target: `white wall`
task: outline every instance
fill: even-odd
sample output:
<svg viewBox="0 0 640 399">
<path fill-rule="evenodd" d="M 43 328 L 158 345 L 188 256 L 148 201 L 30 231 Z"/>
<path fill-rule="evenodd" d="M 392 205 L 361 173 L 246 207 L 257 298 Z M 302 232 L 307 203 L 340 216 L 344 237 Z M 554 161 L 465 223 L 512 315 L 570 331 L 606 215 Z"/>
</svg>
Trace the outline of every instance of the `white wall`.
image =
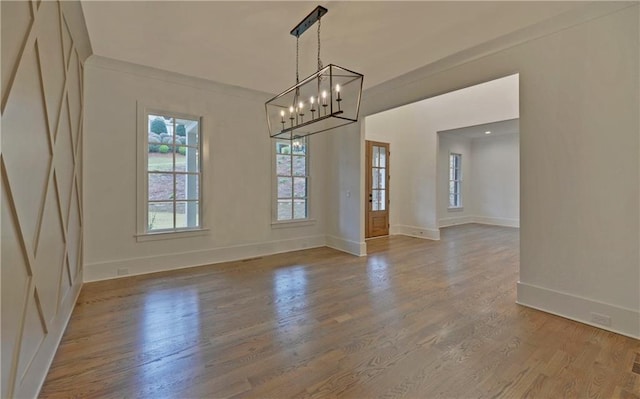
<svg viewBox="0 0 640 399">
<path fill-rule="evenodd" d="M 439 133 L 438 138 L 437 185 L 436 189 L 438 198 L 437 203 L 438 227 L 457 224 L 468 223 L 472 221 L 470 218 L 473 214 L 473 195 L 472 184 L 473 178 L 472 145 L 471 147 L 472 140 L 455 134 Z M 462 204 L 462 209 L 449 209 L 449 157 L 450 153 L 456 153 L 461 155 L 462 169 L 462 194 L 461 198 Z"/>
<path fill-rule="evenodd" d="M 403 234 L 439 240 L 438 207 L 438 187 L 436 176 L 438 151 L 438 131 L 447 130 L 509 119 L 518 118 L 518 75 L 513 75 L 463 89 L 366 117 L 365 128 L 365 138 L 374 137 L 380 139 L 387 137 L 391 144 L 390 221 L 390 234 Z"/>
<path fill-rule="evenodd" d="M 390 153 L 390 168 L 389 172 L 392 177 L 389 183 L 389 199 L 391 200 L 389 212 L 390 233 L 395 235 L 394 231 L 400 223 L 402 207 L 400 201 L 406 200 L 407 196 L 402 190 L 406 190 L 406 184 L 403 180 L 409 177 L 405 160 L 407 145 L 406 141 L 413 137 L 406 134 L 407 131 L 416 129 L 413 110 L 408 107 L 400 107 L 393 110 L 393 117 L 387 117 L 383 114 L 376 115 L 365 118 L 364 126 L 365 130 L 364 134 L 366 140 L 389 143 Z"/>
<path fill-rule="evenodd" d="M 82 284 L 82 238 L 83 234 L 82 167 L 83 61 L 91 52 L 80 3 L 76 1 L 3 2 L 1 6 L 2 68 L 2 140 L 1 213 L 2 217 L 1 262 L 1 361 L 0 398 L 28 398 L 37 396 L 70 316 Z"/>
<path fill-rule="evenodd" d="M 438 187 L 438 214 L 440 227 L 469 223 L 480 223 L 514 227 L 519 227 L 519 137 L 518 132 L 469 138 L 458 133 L 443 132 L 439 134 Z M 448 156 L 451 151 L 463 154 L 463 210 L 448 209 Z"/>
<path fill-rule="evenodd" d="M 327 211 L 326 227 L 328 244 L 333 247 L 358 256 L 366 256 L 366 244 L 364 240 L 364 208 L 361 202 L 364 198 L 364 179 L 360 178 L 363 165 L 364 142 L 361 138 L 361 127 L 359 123 L 354 123 L 340 128 L 327 135 L 328 145 L 328 157 L 326 166 L 327 178 L 331 183 L 327 185 L 327 191 L 325 196 Z"/>
<path fill-rule="evenodd" d="M 519 159 L 519 133 L 505 134 L 471 139 L 471 160 L 472 172 L 469 180 L 471 195 L 471 210 L 473 217 L 473 222 L 519 227 L 520 176 Z"/>
<path fill-rule="evenodd" d="M 514 73 L 520 73 L 520 159 L 521 197 L 520 224 L 521 248 L 518 302 L 590 324 L 592 311 L 611 315 L 611 325 L 602 327 L 640 338 L 640 259 L 639 132 L 640 128 L 639 29 L 640 10 L 637 3 L 617 3 L 597 2 L 583 6 L 578 13 L 570 13 L 453 56 L 368 90 L 364 93 L 361 114 L 365 116 Z M 329 194 L 328 233 L 345 241 L 363 242 L 364 194 L 364 131 L 352 125 L 329 137 L 332 156 L 329 180 L 336 183 Z M 359 196 L 346 197 L 346 192 L 359 189 Z M 420 148 L 433 148 L 436 144 L 427 142 Z"/>
<path fill-rule="evenodd" d="M 86 137 L 85 200 L 86 211 L 85 258 L 85 281 L 115 277 L 119 268 L 125 268 L 132 274 L 200 265 L 316 246 L 325 245 L 325 194 L 326 134 L 310 137 L 311 189 L 311 216 L 317 222 L 301 227 L 271 228 L 272 141 L 269 137 L 264 118 L 264 103 L 270 95 L 93 56 L 86 62 L 86 103 L 85 130 L 91 133 Z M 210 160 L 204 171 L 203 223 L 210 231 L 202 236 L 144 242 L 136 241 L 136 104 L 195 115 L 203 115 L 202 132 L 208 145 L 202 151 Z"/>
</svg>

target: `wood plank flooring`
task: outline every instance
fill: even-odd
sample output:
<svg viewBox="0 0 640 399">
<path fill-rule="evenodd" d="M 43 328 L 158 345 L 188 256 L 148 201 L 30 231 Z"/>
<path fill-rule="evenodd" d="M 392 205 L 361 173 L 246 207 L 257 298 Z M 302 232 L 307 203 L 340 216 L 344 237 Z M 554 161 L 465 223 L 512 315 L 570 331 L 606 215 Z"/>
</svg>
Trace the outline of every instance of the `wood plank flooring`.
<svg viewBox="0 0 640 399">
<path fill-rule="evenodd" d="M 325 247 L 249 260 L 88 284 L 85 285 L 40 395 L 44 398 L 443 398 L 561 398 L 640 398 L 640 375 L 632 371 L 635 363 L 640 370 L 639 341 L 514 304 L 519 260 L 517 229 L 475 225 L 445 228 L 440 242 L 397 236 L 368 241 L 369 257 L 357 258 Z"/>
</svg>

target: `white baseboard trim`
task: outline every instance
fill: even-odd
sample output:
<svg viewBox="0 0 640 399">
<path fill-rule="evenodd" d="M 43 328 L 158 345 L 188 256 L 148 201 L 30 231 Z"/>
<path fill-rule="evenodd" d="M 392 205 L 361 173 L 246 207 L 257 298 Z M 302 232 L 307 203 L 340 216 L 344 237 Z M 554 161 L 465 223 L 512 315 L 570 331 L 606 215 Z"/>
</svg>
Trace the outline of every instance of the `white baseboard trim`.
<svg viewBox="0 0 640 399">
<path fill-rule="evenodd" d="M 520 226 L 519 219 L 508 218 L 490 217 L 477 216 L 473 216 L 473 223 L 477 223 L 481 224 L 501 226 L 508 227 L 514 227 L 519 228 Z"/>
<path fill-rule="evenodd" d="M 63 312 L 50 327 L 49 331 L 28 368 L 21 385 L 22 390 L 14 392 L 14 397 L 29 397 L 36 398 L 40 396 L 40 392 L 63 336 L 71 317 L 82 288 L 82 274 L 80 274 L 75 283 L 67 293 L 60 305 L 59 312 Z"/>
<path fill-rule="evenodd" d="M 357 256 L 366 256 L 367 253 L 366 248 L 366 242 L 360 242 L 349 240 L 331 235 L 326 235 L 326 246 L 337 250 L 351 254 Z"/>
<path fill-rule="evenodd" d="M 163 271 L 173 270 L 239 260 L 298 250 L 326 246 L 326 240 L 324 235 L 317 235 L 290 239 L 216 248 L 204 250 L 156 255 L 147 257 L 141 257 L 86 264 L 84 270 L 84 281 L 89 282 Z M 118 269 L 127 269 L 129 274 L 118 276 Z"/>
<path fill-rule="evenodd" d="M 519 219 L 507 218 L 490 217 L 478 216 L 461 216 L 459 217 L 448 217 L 439 219 L 439 227 L 447 227 L 471 223 L 475 223 L 482 224 L 499 226 L 508 227 L 514 227 L 519 228 L 520 226 Z"/>
<path fill-rule="evenodd" d="M 517 304 L 529 307 L 579 322 L 636 339 L 640 339 L 640 311 L 621 307 L 574 295 L 545 288 L 521 282 L 517 283 Z M 610 317 L 611 325 L 607 326 L 591 322 L 591 312 Z"/>
<path fill-rule="evenodd" d="M 402 235 L 425 239 L 436 240 L 440 240 L 440 233 L 439 229 L 433 229 L 424 227 L 404 225 L 392 225 L 390 228 L 390 234 L 395 235 Z"/>
<path fill-rule="evenodd" d="M 441 218 L 439 220 L 439 227 L 448 227 L 458 225 L 466 224 L 470 223 L 474 223 L 474 218 L 471 216 L 459 216 L 455 217 L 451 217 Z"/>
</svg>

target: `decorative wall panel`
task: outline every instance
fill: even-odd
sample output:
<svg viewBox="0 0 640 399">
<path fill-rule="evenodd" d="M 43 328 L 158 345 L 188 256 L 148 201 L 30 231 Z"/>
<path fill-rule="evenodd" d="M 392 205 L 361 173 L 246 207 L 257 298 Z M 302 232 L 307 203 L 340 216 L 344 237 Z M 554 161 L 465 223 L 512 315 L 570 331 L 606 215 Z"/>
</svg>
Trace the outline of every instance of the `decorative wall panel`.
<svg viewBox="0 0 640 399">
<path fill-rule="evenodd" d="M 0 159 L 2 207 L 1 290 L 2 299 L 1 320 L 2 337 L 0 394 L 2 398 L 29 398 L 37 395 L 72 310 L 82 282 L 82 217 L 80 176 L 83 99 L 81 59 L 61 3 L 53 1 L 36 2 L 22 1 L 18 2 L 2 2 L 2 138 Z"/>
</svg>

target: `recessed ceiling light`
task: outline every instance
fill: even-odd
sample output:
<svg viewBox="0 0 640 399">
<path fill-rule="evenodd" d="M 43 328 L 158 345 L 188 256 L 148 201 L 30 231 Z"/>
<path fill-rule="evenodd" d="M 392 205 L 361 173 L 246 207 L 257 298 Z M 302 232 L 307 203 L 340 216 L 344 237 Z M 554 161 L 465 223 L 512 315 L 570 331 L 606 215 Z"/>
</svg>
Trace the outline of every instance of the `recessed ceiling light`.
<svg viewBox="0 0 640 399">
<path fill-rule="evenodd" d="M 490 132 L 492 131 L 485 131 L 485 135 L 486 133 L 487 135 L 492 133 Z"/>
</svg>

